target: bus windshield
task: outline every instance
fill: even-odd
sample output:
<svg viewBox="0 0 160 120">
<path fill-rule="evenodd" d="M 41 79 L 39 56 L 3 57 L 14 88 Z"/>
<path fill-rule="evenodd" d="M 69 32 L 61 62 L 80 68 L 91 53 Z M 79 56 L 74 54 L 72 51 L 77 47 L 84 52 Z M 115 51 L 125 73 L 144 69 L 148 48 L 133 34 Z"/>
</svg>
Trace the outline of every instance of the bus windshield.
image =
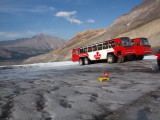
<svg viewBox="0 0 160 120">
<path fill-rule="evenodd" d="M 144 46 L 149 46 L 149 42 L 148 42 L 147 38 L 141 38 L 141 41 Z"/>
<path fill-rule="evenodd" d="M 123 46 L 126 47 L 132 47 L 132 44 L 130 39 L 126 37 L 122 38 L 121 38 Z"/>
</svg>

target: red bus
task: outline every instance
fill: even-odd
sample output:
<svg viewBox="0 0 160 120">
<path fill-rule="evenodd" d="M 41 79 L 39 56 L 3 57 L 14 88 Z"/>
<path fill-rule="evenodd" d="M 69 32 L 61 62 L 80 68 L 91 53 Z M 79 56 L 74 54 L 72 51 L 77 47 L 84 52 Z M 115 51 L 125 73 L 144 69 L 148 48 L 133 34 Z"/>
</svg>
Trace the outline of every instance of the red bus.
<svg viewBox="0 0 160 120">
<path fill-rule="evenodd" d="M 133 46 L 132 46 L 130 38 L 126 37 L 121 37 L 123 38 L 119 38 L 102 42 L 86 46 L 75 49 L 72 50 L 72 62 L 79 61 L 80 66 L 81 65 L 87 65 L 92 61 L 103 60 L 107 60 L 109 64 L 110 63 L 119 62 L 119 63 L 124 62 L 125 56 L 131 56 L 135 54 L 135 52 Z"/>
</svg>

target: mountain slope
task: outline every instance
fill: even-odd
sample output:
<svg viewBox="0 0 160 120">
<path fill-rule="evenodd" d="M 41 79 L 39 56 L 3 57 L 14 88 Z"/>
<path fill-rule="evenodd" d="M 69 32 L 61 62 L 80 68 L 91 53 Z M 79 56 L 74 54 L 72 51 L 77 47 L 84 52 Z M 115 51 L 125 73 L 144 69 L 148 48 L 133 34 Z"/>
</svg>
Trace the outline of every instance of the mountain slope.
<svg viewBox="0 0 160 120">
<path fill-rule="evenodd" d="M 23 63 L 33 63 L 44 62 L 57 61 L 61 61 L 70 60 L 71 58 L 72 49 L 75 48 L 76 48 L 82 45 L 86 45 L 87 42 L 87 45 L 89 41 L 90 41 L 97 36 L 98 36 L 104 33 L 106 29 L 100 29 L 96 30 L 87 30 L 80 32 L 73 37 L 70 41 L 60 48 L 56 50 L 50 52 L 46 54 L 34 57 L 32 57 L 24 61 Z"/>
<path fill-rule="evenodd" d="M 86 31 L 81 32 L 76 35 L 64 46 L 43 56 L 34 57 L 24 62 L 24 63 L 28 63 L 37 62 L 37 60 L 41 59 L 42 61 L 40 62 L 57 61 L 71 60 L 72 54 L 71 56 L 72 49 L 80 47 L 86 45 L 92 44 L 103 41 L 116 38 L 118 37 L 127 36 L 131 38 L 143 37 L 147 37 L 152 47 L 156 47 L 160 46 L 160 43 L 158 39 L 160 38 L 160 21 L 159 23 L 160 17 L 160 0 L 146 0 L 146 1 L 131 10 L 130 13 L 124 15 L 119 18 L 108 28 L 101 30 L 103 29 L 94 30 L 90 30 L 90 32 Z"/>
<path fill-rule="evenodd" d="M 15 60 L 24 59 L 33 56 L 46 53 L 52 50 L 58 49 L 60 47 L 66 43 L 68 41 L 58 38 L 43 34 L 39 34 L 31 38 L 25 38 L 14 40 L 4 41 L 0 41 L 0 60 Z"/>
</svg>

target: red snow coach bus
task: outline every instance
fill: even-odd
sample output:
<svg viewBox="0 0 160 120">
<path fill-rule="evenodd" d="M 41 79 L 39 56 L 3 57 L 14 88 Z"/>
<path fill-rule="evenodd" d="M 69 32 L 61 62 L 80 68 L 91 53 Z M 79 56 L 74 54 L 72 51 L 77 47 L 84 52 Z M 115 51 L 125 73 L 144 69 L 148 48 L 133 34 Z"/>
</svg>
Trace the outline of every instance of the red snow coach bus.
<svg viewBox="0 0 160 120">
<path fill-rule="evenodd" d="M 148 38 L 135 38 L 137 39 L 132 39 L 131 42 L 134 47 L 135 53 L 135 59 L 140 60 L 142 60 L 144 57 L 144 55 L 151 54 L 152 52 L 151 46 L 150 45 L 147 39 Z"/>
<path fill-rule="evenodd" d="M 75 49 L 73 49 L 72 54 L 72 62 L 79 61 L 80 66 L 81 65 L 87 65 L 92 61 L 103 60 L 107 60 L 109 64 L 110 63 L 119 62 L 119 63 L 124 62 L 124 60 L 126 56 L 130 56 L 134 55 L 134 49 L 129 38 L 127 37 L 121 37 L 123 38 L 119 38 L 111 40 L 98 43 L 91 45 L 90 45 Z"/>
</svg>

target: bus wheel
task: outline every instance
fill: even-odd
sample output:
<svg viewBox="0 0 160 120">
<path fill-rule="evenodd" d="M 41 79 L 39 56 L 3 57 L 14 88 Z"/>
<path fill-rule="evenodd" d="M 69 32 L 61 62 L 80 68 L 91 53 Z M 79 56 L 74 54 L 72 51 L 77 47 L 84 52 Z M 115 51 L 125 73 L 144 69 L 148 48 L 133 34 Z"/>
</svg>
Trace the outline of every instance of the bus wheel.
<svg viewBox="0 0 160 120">
<path fill-rule="evenodd" d="M 84 60 L 81 58 L 79 58 L 79 63 L 80 65 L 84 65 Z"/>
<path fill-rule="evenodd" d="M 132 55 L 132 59 L 133 61 L 136 60 L 136 55 Z"/>
<path fill-rule="evenodd" d="M 133 61 L 133 56 L 131 55 L 129 56 L 127 56 L 127 60 L 129 61 Z"/>
<path fill-rule="evenodd" d="M 84 58 L 84 64 L 87 65 L 89 64 L 89 59 L 88 58 Z"/>
<path fill-rule="evenodd" d="M 139 59 L 139 60 L 143 60 L 144 56 L 145 55 L 141 55 Z"/>
<path fill-rule="evenodd" d="M 107 58 L 108 63 L 113 63 L 114 61 L 114 56 L 111 54 L 109 54 Z"/>
<path fill-rule="evenodd" d="M 144 56 L 145 55 L 138 55 L 140 56 L 136 56 L 136 60 L 143 60 Z"/>
</svg>

